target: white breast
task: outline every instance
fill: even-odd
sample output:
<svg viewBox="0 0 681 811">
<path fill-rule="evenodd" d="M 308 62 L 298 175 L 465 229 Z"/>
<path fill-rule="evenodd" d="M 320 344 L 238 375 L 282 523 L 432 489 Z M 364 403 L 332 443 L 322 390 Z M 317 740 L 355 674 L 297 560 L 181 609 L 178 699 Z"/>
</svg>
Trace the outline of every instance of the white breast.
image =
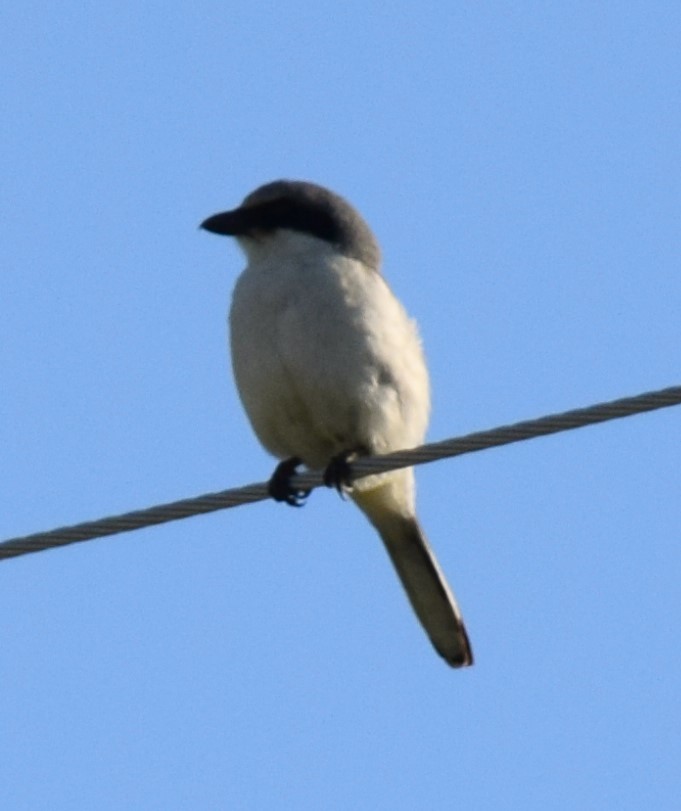
<svg viewBox="0 0 681 811">
<path fill-rule="evenodd" d="M 337 254 L 329 244 L 301 233 L 278 232 L 265 243 L 246 242 L 250 263 L 237 281 L 230 313 L 230 342 L 235 376 L 241 399 L 258 438 L 271 453 L 280 458 L 299 455 L 309 467 L 323 468 L 334 454 L 358 447 L 375 454 L 415 445 L 423 441 L 429 412 L 428 377 L 416 328 L 379 274 L 356 261 Z"/>
</svg>

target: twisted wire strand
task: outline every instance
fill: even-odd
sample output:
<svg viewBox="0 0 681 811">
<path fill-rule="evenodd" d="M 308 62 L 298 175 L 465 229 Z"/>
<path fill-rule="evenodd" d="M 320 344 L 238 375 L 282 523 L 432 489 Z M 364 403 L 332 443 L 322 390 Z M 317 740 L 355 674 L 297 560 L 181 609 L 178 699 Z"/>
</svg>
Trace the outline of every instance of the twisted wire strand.
<svg viewBox="0 0 681 811">
<path fill-rule="evenodd" d="M 503 426 L 380 456 L 359 459 L 351 464 L 352 478 L 356 479 L 376 473 L 422 464 L 603 422 L 681 404 L 681 385 L 668 388 Z M 266 483 L 257 483 L 237 488 L 229 489 L 75 525 L 6 540 L 0 543 L 0 560 L 129 531 L 263 500 L 269 497 Z M 307 472 L 294 476 L 292 486 L 297 489 L 313 489 L 322 485 L 322 474 L 318 472 Z"/>
</svg>

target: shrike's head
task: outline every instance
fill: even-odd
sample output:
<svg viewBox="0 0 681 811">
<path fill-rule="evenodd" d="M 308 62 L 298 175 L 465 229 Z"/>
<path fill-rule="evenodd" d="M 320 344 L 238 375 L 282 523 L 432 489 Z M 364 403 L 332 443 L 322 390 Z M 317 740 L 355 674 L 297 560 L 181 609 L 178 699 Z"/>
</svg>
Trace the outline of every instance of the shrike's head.
<svg viewBox="0 0 681 811">
<path fill-rule="evenodd" d="M 318 247 L 331 248 L 336 252 L 361 262 L 368 267 L 378 271 L 380 264 L 380 249 L 368 225 L 355 208 L 337 194 L 319 185 L 302 181 L 278 180 L 262 186 L 249 194 L 238 208 L 209 217 L 200 226 L 210 232 L 235 237 L 250 259 L 256 258 L 264 251 L 286 250 L 286 246 L 296 241 L 295 235 L 319 241 L 325 244 Z"/>
</svg>

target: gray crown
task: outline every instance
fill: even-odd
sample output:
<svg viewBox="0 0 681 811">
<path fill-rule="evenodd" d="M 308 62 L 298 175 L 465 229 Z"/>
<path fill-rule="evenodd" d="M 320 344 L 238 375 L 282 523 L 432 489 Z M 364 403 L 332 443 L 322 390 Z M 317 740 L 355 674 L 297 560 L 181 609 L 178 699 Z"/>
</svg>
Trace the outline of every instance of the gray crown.
<svg viewBox="0 0 681 811">
<path fill-rule="evenodd" d="M 342 197 L 324 187 L 305 181 L 278 180 L 264 185 L 249 194 L 238 209 L 211 217 L 202 223 L 202 227 L 212 232 L 236 236 L 247 236 L 250 232 L 274 230 L 282 228 L 309 234 L 332 244 L 345 255 L 358 260 L 377 271 L 380 265 L 380 248 L 369 226 L 356 209 Z"/>
</svg>

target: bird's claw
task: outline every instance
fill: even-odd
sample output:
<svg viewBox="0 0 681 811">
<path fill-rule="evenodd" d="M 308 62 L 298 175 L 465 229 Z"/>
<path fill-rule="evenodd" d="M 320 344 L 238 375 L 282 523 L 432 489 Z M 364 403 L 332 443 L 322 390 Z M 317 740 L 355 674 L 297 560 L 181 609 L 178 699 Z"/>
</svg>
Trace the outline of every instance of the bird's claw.
<svg viewBox="0 0 681 811">
<path fill-rule="evenodd" d="M 324 472 L 323 479 L 325 486 L 336 489 L 343 499 L 353 489 L 351 463 L 360 455 L 355 451 L 346 451 L 333 457 Z"/>
<path fill-rule="evenodd" d="M 294 488 L 291 483 L 291 478 L 296 474 L 298 466 L 303 462 L 299 457 L 292 457 L 279 463 L 275 469 L 268 483 L 268 493 L 275 500 L 296 507 L 302 507 L 311 490 L 308 489 Z"/>
</svg>

